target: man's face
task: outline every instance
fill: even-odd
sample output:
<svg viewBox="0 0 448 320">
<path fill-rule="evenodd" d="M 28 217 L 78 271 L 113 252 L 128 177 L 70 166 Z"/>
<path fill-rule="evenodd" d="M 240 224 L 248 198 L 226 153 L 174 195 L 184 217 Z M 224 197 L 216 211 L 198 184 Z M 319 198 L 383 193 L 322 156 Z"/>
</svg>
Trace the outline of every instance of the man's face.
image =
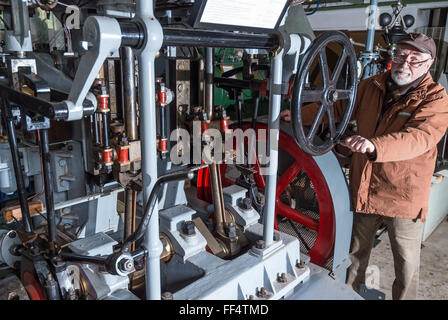
<svg viewBox="0 0 448 320">
<path fill-rule="evenodd" d="M 415 50 L 412 46 L 404 45 L 399 45 L 396 50 L 392 61 L 391 72 L 391 76 L 394 81 L 397 85 L 402 86 L 406 85 L 412 82 L 421 76 L 427 73 L 430 67 L 434 60 L 429 53 L 423 53 Z"/>
</svg>

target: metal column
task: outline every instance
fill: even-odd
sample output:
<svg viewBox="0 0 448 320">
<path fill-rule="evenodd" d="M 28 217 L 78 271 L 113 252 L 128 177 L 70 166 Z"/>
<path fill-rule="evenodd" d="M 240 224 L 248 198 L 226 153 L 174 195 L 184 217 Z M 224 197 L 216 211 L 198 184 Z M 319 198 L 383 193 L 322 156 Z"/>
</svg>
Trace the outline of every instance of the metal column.
<svg viewBox="0 0 448 320">
<path fill-rule="evenodd" d="M 360 54 L 363 70 L 364 68 L 362 79 L 369 78 L 377 73 L 376 66 L 373 61 L 380 56 L 373 51 L 374 47 L 375 25 L 377 15 L 378 7 L 378 0 L 370 0 L 369 12 L 368 17 L 368 24 L 366 44 L 365 51 Z"/>
<path fill-rule="evenodd" d="M 157 168 L 156 119 L 155 78 L 155 67 L 154 62 L 156 54 L 161 47 L 163 39 L 163 31 L 161 26 L 154 16 L 153 9 L 153 1 L 138 0 L 136 6 L 136 17 L 144 28 L 145 37 L 147 40 L 142 49 L 137 50 L 139 74 L 139 96 L 140 118 L 141 123 L 140 128 L 140 136 L 142 143 L 142 167 L 143 189 L 143 198 L 146 202 L 157 179 Z M 148 256 L 146 260 L 146 274 L 145 278 L 146 286 L 146 299 L 155 300 L 161 299 L 160 256 L 163 250 L 162 245 L 159 239 L 159 222 L 158 205 L 156 204 L 153 210 L 145 236 L 144 245 L 148 252 Z"/>
<path fill-rule="evenodd" d="M 271 143 L 273 141 L 278 141 L 279 137 L 279 133 L 281 98 L 283 55 L 283 49 L 271 60 L 271 72 L 269 101 L 270 101 L 269 111 L 268 128 L 269 129 L 268 136 L 269 164 L 268 175 L 266 180 L 265 199 L 263 235 L 266 247 L 272 244 L 273 240 L 276 198 L 276 191 L 278 164 L 278 148 L 276 147 L 272 148 Z"/>
<path fill-rule="evenodd" d="M 214 99 L 213 91 L 214 83 L 213 85 L 214 71 L 214 49 L 211 47 L 205 49 L 205 80 L 206 84 L 205 97 L 205 111 L 207 114 L 208 120 L 212 120 L 213 113 Z"/>
</svg>

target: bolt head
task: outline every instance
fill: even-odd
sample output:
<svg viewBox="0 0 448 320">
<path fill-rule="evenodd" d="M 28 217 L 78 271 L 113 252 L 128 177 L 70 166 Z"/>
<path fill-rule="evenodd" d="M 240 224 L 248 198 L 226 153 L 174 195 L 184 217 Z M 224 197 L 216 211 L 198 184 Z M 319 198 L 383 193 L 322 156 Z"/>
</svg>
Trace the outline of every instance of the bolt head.
<svg viewBox="0 0 448 320">
<path fill-rule="evenodd" d="M 279 241 L 280 239 L 280 234 L 278 232 L 274 232 L 274 237 L 273 235 L 274 241 Z"/>
<path fill-rule="evenodd" d="M 256 245 L 255 245 L 257 249 L 263 249 L 265 248 L 265 244 L 264 240 L 260 240 L 262 239 L 256 241 Z"/>
<path fill-rule="evenodd" d="M 10 232 L 8 236 L 11 238 L 15 238 L 17 236 L 16 232 L 12 231 L 13 232 Z"/>
</svg>

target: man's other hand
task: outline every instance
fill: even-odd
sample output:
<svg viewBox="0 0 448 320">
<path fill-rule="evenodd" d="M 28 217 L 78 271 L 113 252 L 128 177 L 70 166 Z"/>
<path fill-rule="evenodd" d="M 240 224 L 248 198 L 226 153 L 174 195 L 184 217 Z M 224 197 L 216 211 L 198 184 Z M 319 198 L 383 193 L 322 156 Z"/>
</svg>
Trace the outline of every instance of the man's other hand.
<svg viewBox="0 0 448 320">
<path fill-rule="evenodd" d="M 372 142 L 365 138 L 358 135 L 354 135 L 345 139 L 344 143 L 342 144 L 344 145 L 354 152 L 368 153 L 372 153 L 375 151 L 375 147 L 372 143 Z"/>
<path fill-rule="evenodd" d="M 291 121 L 291 111 L 288 109 L 284 110 L 280 113 L 280 118 L 285 121 Z"/>
</svg>

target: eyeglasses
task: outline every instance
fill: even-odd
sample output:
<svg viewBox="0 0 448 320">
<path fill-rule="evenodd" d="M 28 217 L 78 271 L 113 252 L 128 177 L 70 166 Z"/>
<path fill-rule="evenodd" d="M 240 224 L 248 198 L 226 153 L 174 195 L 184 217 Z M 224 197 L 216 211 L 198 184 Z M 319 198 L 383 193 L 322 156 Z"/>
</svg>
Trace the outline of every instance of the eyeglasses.
<svg viewBox="0 0 448 320">
<path fill-rule="evenodd" d="M 411 61 L 407 61 L 407 59 L 408 55 L 402 54 L 394 54 L 392 57 L 392 61 L 395 63 L 400 64 L 400 65 L 406 62 L 407 62 L 409 66 L 413 68 L 417 68 L 421 67 L 424 63 L 432 59 L 430 58 L 428 59 L 423 61 L 419 61 L 415 59 L 411 59 Z"/>
</svg>

